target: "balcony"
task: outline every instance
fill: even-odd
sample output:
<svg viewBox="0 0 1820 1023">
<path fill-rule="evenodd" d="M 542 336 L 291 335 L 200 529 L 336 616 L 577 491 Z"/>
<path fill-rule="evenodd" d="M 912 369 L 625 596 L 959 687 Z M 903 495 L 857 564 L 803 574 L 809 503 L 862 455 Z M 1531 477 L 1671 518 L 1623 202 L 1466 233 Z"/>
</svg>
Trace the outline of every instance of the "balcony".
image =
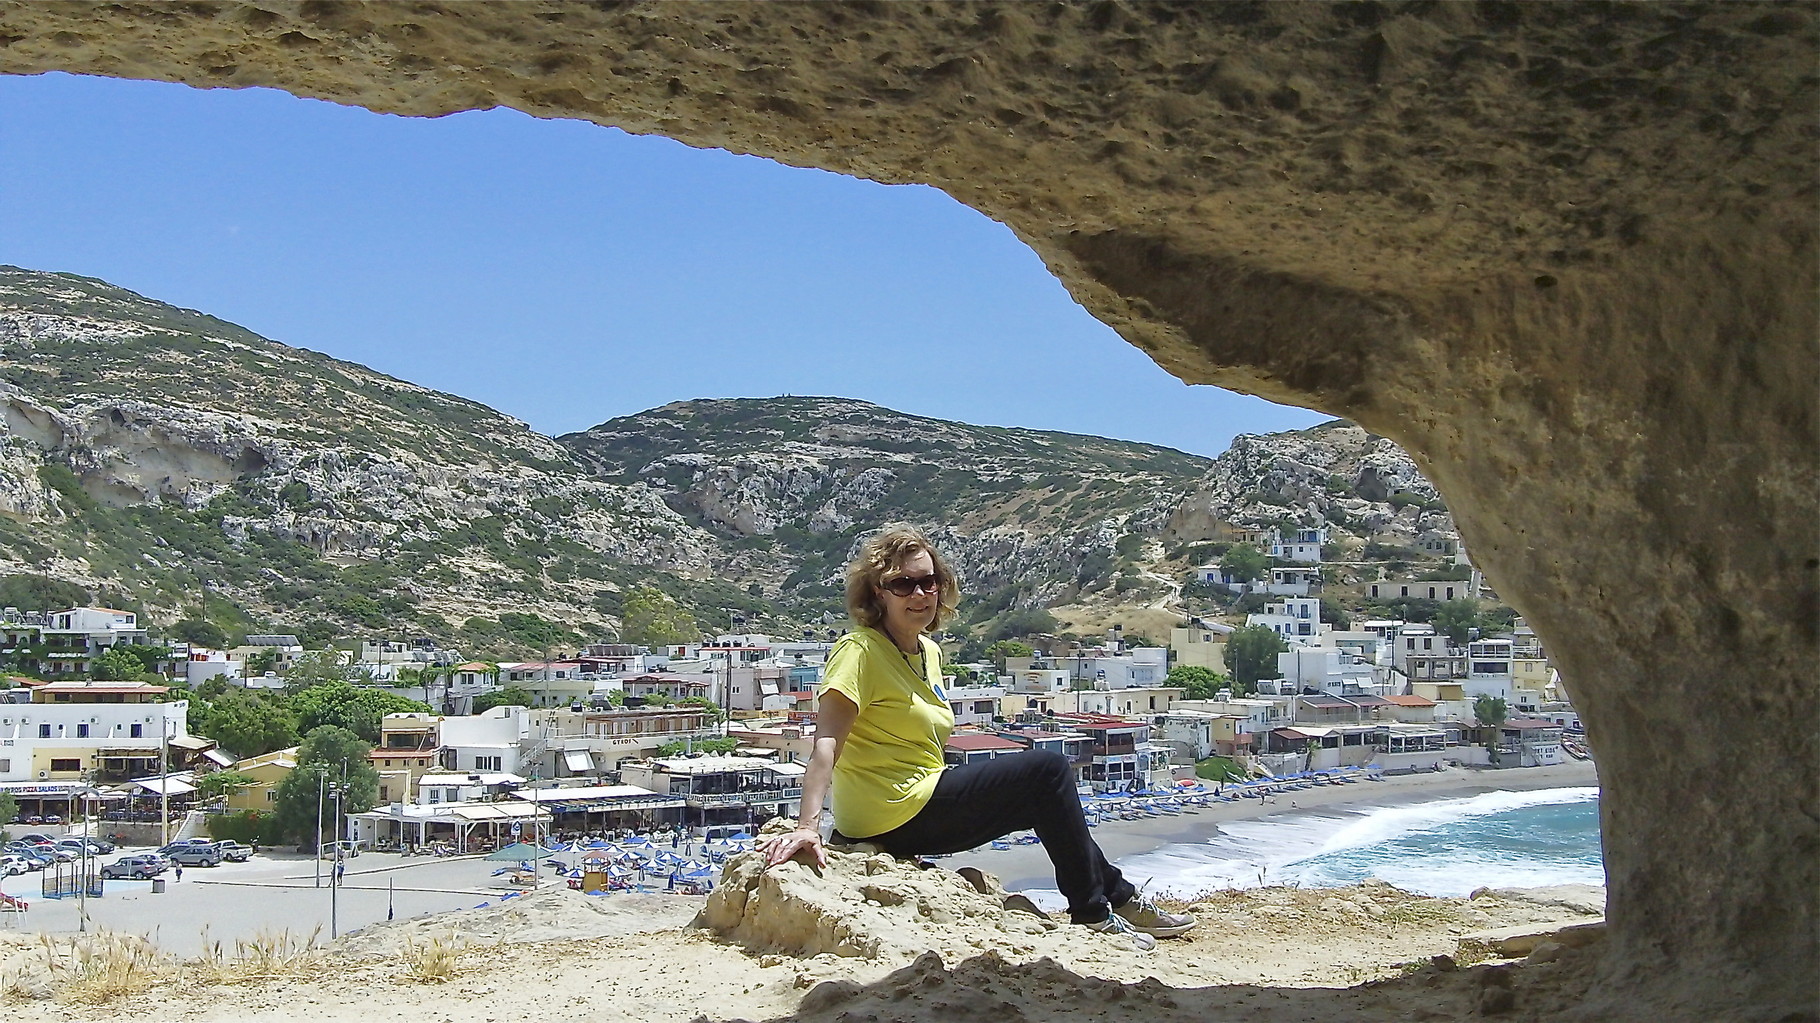
<svg viewBox="0 0 1820 1023">
<path fill-rule="evenodd" d="M 705 809 L 800 800 L 802 791 L 800 787 L 791 788 L 756 789 L 730 793 L 674 793 L 670 795 L 682 798 L 688 806 Z"/>
</svg>

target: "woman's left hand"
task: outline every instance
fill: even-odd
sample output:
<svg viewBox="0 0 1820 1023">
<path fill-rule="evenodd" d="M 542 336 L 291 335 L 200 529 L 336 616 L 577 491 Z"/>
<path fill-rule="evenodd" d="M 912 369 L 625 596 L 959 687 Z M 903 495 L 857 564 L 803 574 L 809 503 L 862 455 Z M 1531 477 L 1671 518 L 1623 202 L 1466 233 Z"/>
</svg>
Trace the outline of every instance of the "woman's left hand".
<svg viewBox="0 0 1820 1023">
<path fill-rule="evenodd" d="M 774 835 L 760 843 L 759 848 L 765 855 L 767 867 L 784 862 L 804 850 L 809 851 L 817 867 L 826 867 L 826 859 L 819 831 L 805 828 L 800 828 L 787 834 Z"/>
</svg>

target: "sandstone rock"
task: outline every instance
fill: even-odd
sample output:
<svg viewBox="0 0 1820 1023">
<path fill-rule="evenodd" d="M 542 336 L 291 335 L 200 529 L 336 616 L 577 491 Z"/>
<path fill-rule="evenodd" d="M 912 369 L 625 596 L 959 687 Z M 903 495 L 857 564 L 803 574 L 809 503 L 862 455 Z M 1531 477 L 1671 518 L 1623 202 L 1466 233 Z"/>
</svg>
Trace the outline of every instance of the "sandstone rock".
<svg viewBox="0 0 1820 1023">
<path fill-rule="evenodd" d="M 1749 1012 L 1765 1020 L 1811 1012 L 1820 832 L 1812 782 L 1820 757 L 1804 718 L 1820 639 L 1820 456 L 1815 164 L 1816 20 L 1801 6 L 1666 2 L 1646 4 L 1260 4 L 608 5 L 294 4 L 235 18 L 208 4 L 15 4 L 0 10 L 0 71 L 102 73 L 233 87 L 264 86 L 410 115 L 505 105 L 540 116 L 574 117 L 888 181 L 931 183 L 1009 225 L 1092 312 L 1180 378 L 1323 408 L 1404 444 L 1443 493 L 1476 560 L 1543 638 L 1568 679 L 1600 760 L 1614 952 L 1590 1013 L 1649 1018 L 1652 1003 L 1688 1014 Z M 1734 782 L 1738 735 L 1767 751 L 1750 786 Z"/>
</svg>

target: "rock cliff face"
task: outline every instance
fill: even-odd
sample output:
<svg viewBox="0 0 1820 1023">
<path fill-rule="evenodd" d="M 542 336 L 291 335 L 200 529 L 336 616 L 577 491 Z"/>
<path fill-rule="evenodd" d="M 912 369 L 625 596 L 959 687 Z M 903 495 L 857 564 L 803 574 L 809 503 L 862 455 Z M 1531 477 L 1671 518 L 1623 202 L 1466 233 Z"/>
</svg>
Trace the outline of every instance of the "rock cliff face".
<svg viewBox="0 0 1820 1023">
<path fill-rule="evenodd" d="M 670 573 L 706 571 L 715 539 L 683 521 L 651 487 L 592 480 L 553 441 L 483 406 L 258 337 L 232 325 L 150 301 L 98 281 L 9 269 L 0 272 L 0 405 L 0 500 L 15 567 L 61 575 L 143 598 L 156 610 L 193 595 L 198 575 L 250 609 L 360 620 L 278 575 L 261 543 L 299 545 L 290 555 L 341 564 L 398 562 L 399 571 L 367 574 L 377 593 L 428 614 L 496 614 L 507 592 L 553 614 L 588 607 L 596 588 L 575 579 L 545 597 L 546 565 L 565 556 L 546 541 L 552 530 L 578 549 L 567 554 Z"/>
<path fill-rule="evenodd" d="M 314 616 L 356 628 L 408 610 L 433 635 L 436 616 L 455 621 L 529 607 L 574 625 L 607 620 L 600 598 L 643 576 L 757 584 L 764 598 L 745 609 L 778 628 L 840 612 L 840 574 L 857 538 L 891 520 L 913 520 L 935 530 L 976 594 L 1014 587 L 1016 606 L 1041 606 L 1110 581 L 1120 549 L 1145 566 L 1159 553 L 1126 538 L 1186 540 L 1212 536 L 1225 524 L 1341 521 L 1362 538 L 1401 541 L 1413 536 L 1414 510 L 1354 498 L 1352 478 L 1394 481 L 1375 489 L 1434 494 L 1395 445 L 1343 424 L 1273 437 L 1245 437 L 1219 460 L 1101 438 L 941 422 L 836 397 L 685 401 L 553 440 L 485 407 L 261 338 L 237 327 L 80 277 L 0 270 L 0 506 L 9 518 L 0 540 L 15 569 L 42 571 L 145 599 L 154 611 L 175 615 L 199 576 L 249 610 L 286 622 Z M 288 579 L 270 547 L 291 544 L 332 580 L 335 566 L 367 566 L 358 579 L 393 606 L 380 609 Z"/>
<path fill-rule="evenodd" d="M 1402 443 L 1444 492 L 1475 555 L 1562 661 L 1601 761 L 1613 949 L 1592 1015 L 1793 1018 L 1811 1015 L 1820 865 L 1819 749 L 1805 720 L 1820 643 L 1820 456 L 1815 159 L 1820 38 L 1811 5 L 1742 3 L 1482 4 L 1107 3 L 1044 4 L 388 4 L 11 4 L 0 10 L 0 70 L 26 74 L 55 69 L 226 86 L 263 85 L 398 113 L 433 114 L 501 104 L 896 182 L 931 183 L 1012 227 L 1090 310 L 1178 376 L 1326 409 Z M 1743 734 L 1761 751 L 1754 785 L 1736 785 L 1734 749 Z"/>
</svg>

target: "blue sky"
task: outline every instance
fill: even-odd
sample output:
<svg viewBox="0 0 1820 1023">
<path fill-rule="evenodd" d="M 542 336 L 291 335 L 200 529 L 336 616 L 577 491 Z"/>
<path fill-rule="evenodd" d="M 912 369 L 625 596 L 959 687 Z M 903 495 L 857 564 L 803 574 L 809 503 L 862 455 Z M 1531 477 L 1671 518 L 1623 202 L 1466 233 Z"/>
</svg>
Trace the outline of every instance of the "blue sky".
<svg viewBox="0 0 1820 1023">
<path fill-rule="evenodd" d="M 0 263 L 93 276 L 167 302 L 205 311 L 274 338 L 483 402 L 555 435 L 684 398 L 833 393 L 943 419 L 1104 435 L 1218 455 L 1235 434 L 1302 428 L 1327 416 L 1174 379 L 1084 311 L 1009 230 L 929 187 L 884 185 L 575 122 L 541 121 L 506 109 L 422 120 L 377 114 L 265 90 L 213 90 L 52 74 L 0 78 Z"/>
</svg>

